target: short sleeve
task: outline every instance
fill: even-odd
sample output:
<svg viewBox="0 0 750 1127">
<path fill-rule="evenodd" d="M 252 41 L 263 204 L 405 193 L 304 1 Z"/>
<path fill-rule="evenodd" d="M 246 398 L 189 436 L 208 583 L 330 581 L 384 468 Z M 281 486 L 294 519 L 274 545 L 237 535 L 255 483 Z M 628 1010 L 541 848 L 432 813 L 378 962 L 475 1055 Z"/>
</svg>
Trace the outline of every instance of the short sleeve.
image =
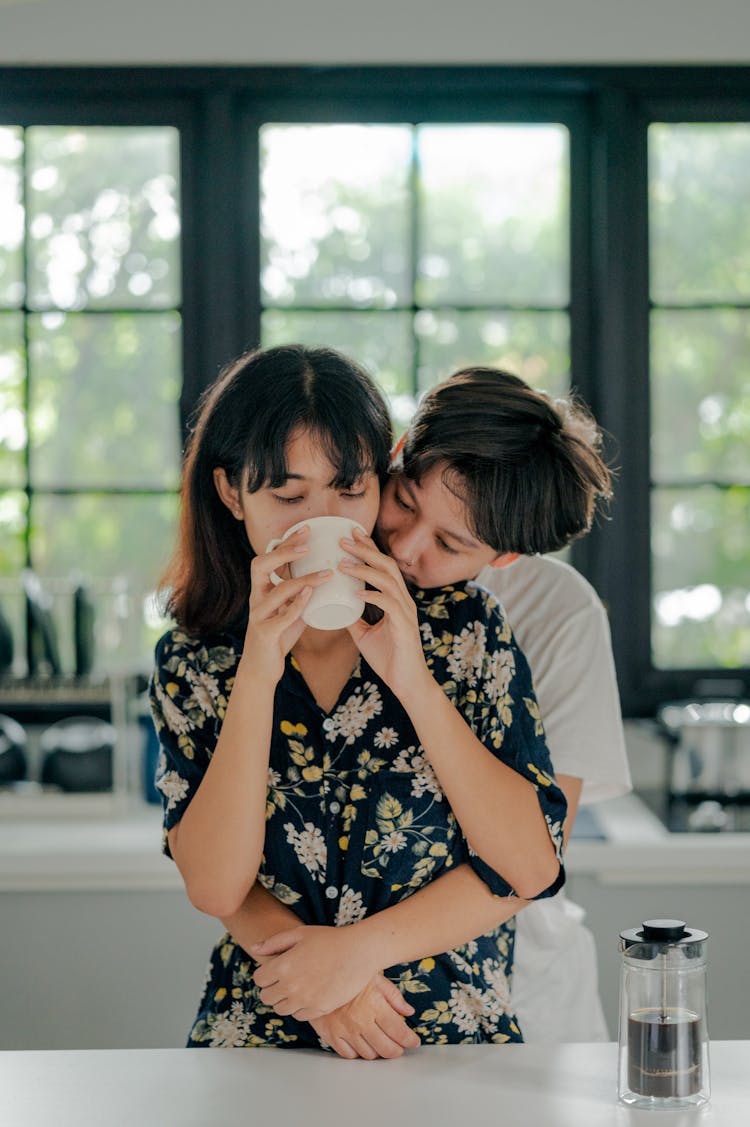
<svg viewBox="0 0 750 1127">
<path fill-rule="evenodd" d="M 581 805 L 608 799 L 632 789 L 607 614 L 593 586 L 571 566 L 556 558 L 524 555 L 506 567 L 484 569 L 476 581 L 500 602 L 513 628 L 515 638 L 529 662 L 555 773 L 582 779 Z"/>
<path fill-rule="evenodd" d="M 580 777 L 583 783 L 579 804 L 588 805 L 632 790 L 607 616 L 598 601 L 560 622 L 553 645 L 554 653 L 541 663 L 539 673 L 534 667 L 534 682 L 557 775 Z M 543 675 L 554 658 L 554 676 Z"/>
<path fill-rule="evenodd" d="M 227 671 L 235 672 L 236 658 L 231 647 L 219 645 L 208 647 L 176 629 L 165 634 L 156 646 L 154 670 L 149 687 L 150 705 L 160 746 L 155 783 L 161 797 L 163 809 L 162 850 L 170 857 L 167 834 L 180 820 L 198 788 L 211 759 L 225 711 L 230 683 Z"/>
<path fill-rule="evenodd" d="M 533 785 L 555 849 L 559 865 L 557 877 L 551 886 L 539 893 L 535 899 L 552 896 L 562 888 L 565 878 L 562 862 L 562 829 L 567 810 L 564 794 L 555 781 L 527 660 L 517 644 L 501 606 L 488 593 L 476 588 L 468 588 L 458 605 L 459 611 L 450 639 L 446 641 L 447 657 L 446 670 L 456 685 L 456 705 L 485 747 Z M 509 883 L 469 849 L 469 863 L 494 894 L 505 897 L 517 895 Z"/>
</svg>

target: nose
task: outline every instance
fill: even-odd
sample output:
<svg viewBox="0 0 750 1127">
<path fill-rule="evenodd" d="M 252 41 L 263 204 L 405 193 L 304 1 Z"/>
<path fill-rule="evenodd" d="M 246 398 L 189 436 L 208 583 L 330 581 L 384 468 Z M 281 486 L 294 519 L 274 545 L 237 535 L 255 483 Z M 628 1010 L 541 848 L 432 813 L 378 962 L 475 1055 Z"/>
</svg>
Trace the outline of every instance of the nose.
<svg viewBox="0 0 750 1127">
<path fill-rule="evenodd" d="M 328 488 L 310 492 L 304 505 L 305 515 L 310 518 L 345 515 L 342 504 L 337 492 Z"/>
<path fill-rule="evenodd" d="M 419 556 L 421 551 L 423 538 L 417 528 L 413 526 L 409 528 L 402 528 L 393 532 L 390 538 L 389 545 L 390 551 L 396 562 L 407 567 L 412 566 Z"/>
</svg>

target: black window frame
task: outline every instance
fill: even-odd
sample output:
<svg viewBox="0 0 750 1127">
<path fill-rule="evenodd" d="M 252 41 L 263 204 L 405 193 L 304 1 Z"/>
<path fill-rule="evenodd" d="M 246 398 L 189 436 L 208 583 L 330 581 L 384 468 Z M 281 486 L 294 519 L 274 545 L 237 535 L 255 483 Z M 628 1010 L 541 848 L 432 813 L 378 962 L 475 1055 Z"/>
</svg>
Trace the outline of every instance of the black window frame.
<svg viewBox="0 0 750 1127">
<path fill-rule="evenodd" d="M 260 327 L 258 125 L 275 121 L 467 122 L 556 121 L 569 127 L 571 170 L 571 366 L 574 386 L 611 437 L 608 452 L 619 470 L 610 520 L 600 520 L 590 535 L 572 547 L 572 562 L 594 584 L 609 611 L 624 716 L 651 716 L 660 703 L 702 691 L 750 696 L 750 670 L 656 670 L 650 656 L 649 399 L 647 128 L 652 120 L 750 120 L 750 67 L 415 67 L 236 67 L 0 68 L 0 125 L 172 125 L 181 132 L 183 380 L 180 410 L 185 435 L 200 395 L 228 359 L 259 342 Z"/>
</svg>

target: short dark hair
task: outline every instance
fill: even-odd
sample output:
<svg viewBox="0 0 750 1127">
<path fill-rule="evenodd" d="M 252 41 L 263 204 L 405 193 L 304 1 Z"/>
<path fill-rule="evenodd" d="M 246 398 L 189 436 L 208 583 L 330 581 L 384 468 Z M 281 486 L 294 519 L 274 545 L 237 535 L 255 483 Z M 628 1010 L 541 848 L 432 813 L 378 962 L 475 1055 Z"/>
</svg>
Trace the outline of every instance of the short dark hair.
<svg viewBox="0 0 750 1127">
<path fill-rule="evenodd" d="M 287 478 L 285 452 L 290 438 L 301 428 L 315 434 L 336 471 L 335 486 L 347 489 L 365 472 L 374 471 L 383 482 L 388 469 L 392 433 L 387 404 L 371 377 L 351 359 L 333 350 L 294 344 L 248 352 L 228 365 L 200 399 L 184 459 L 179 536 L 174 556 L 162 579 L 166 610 L 185 629 L 196 635 L 222 630 L 240 621 L 246 614 L 250 588 L 250 564 L 253 554 L 242 523 L 233 518 L 216 491 L 213 474 L 216 468 L 223 467 L 230 484 L 255 492 L 267 484 L 275 488 Z"/>
<path fill-rule="evenodd" d="M 443 483 L 467 504 L 468 525 L 475 536 L 498 552 L 543 553 L 558 550 L 590 529 L 597 504 L 611 497 L 611 473 L 600 455 L 601 433 L 586 407 L 571 397 L 554 400 L 510 373 L 487 366 L 462 369 L 424 396 L 407 433 L 402 450 L 403 473 L 418 483 L 432 467 L 443 465 Z"/>
</svg>

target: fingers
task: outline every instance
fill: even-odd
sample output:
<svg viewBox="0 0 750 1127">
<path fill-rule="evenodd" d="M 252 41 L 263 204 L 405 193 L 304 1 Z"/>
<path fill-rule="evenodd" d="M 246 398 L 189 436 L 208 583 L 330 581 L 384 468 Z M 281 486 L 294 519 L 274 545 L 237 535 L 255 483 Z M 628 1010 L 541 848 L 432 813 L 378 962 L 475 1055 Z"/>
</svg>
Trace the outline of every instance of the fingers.
<svg viewBox="0 0 750 1127">
<path fill-rule="evenodd" d="M 287 608 L 269 620 L 274 627 L 279 637 L 283 637 L 285 631 L 287 631 L 297 622 L 299 629 L 298 637 L 304 627 L 301 617 L 305 607 L 311 596 L 313 590 L 312 586 L 306 586 L 296 598 L 292 600 Z M 290 649 L 294 642 L 288 640 L 287 644 Z"/>
<path fill-rule="evenodd" d="M 253 579 L 268 578 L 271 572 L 288 564 L 304 555 L 309 549 L 306 542 L 309 536 L 309 527 L 299 530 L 287 539 L 280 542 L 270 551 L 256 555 L 251 562 L 251 572 Z"/>
<path fill-rule="evenodd" d="M 338 1055 L 346 1059 L 357 1059 L 358 1054 L 354 1048 L 347 1040 L 342 1037 L 335 1037 L 331 1043 L 331 1046 Z"/>
<path fill-rule="evenodd" d="M 375 984 L 376 988 L 382 996 L 396 1012 L 404 1016 L 410 1016 L 415 1013 L 415 1009 L 404 997 L 396 985 L 389 979 L 383 975 L 379 975 Z"/>
<path fill-rule="evenodd" d="M 420 1038 L 392 1008 L 388 1007 L 377 1015 L 376 1025 L 384 1040 L 400 1049 L 415 1048 L 420 1045 Z M 368 1035 L 368 1040 L 373 1043 L 373 1039 Z"/>
<path fill-rule="evenodd" d="M 286 1016 L 292 1013 L 294 1007 L 290 1005 L 285 990 L 276 985 L 260 989 L 260 999 L 264 1005 L 267 1005 L 274 1009 L 280 1016 Z"/>
<path fill-rule="evenodd" d="M 263 595 L 262 601 L 258 602 L 251 597 L 251 603 L 255 602 L 253 613 L 262 620 L 278 614 L 288 602 L 299 597 L 308 587 L 310 594 L 314 588 L 330 580 L 333 573 L 330 568 L 294 579 L 286 580 Z"/>
<path fill-rule="evenodd" d="M 361 1034 L 357 1034 L 354 1038 L 353 1045 L 359 1056 L 364 1059 L 372 1060 L 377 1059 L 378 1054 L 366 1038 Z"/>
<path fill-rule="evenodd" d="M 390 1060 L 403 1055 L 405 1049 L 417 1047 L 420 1043 L 418 1037 L 401 1021 L 401 1029 L 396 1029 L 393 1034 L 377 1022 L 373 1029 L 367 1032 L 367 1040 L 380 1056 Z"/>
<path fill-rule="evenodd" d="M 416 621 L 416 610 L 415 605 L 402 580 L 391 575 L 378 571 L 365 564 L 357 564 L 342 560 L 338 566 L 341 572 L 363 582 L 366 586 L 358 592 L 358 596 L 363 600 L 377 606 L 390 615 L 398 612 L 407 619 Z"/>
<path fill-rule="evenodd" d="M 367 1028 L 367 1033 L 350 1031 L 346 1037 L 329 1035 L 328 1043 L 336 1053 L 346 1059 L 396 1059 L 403 1055 L 405 1048 L 417 1047 L 420 1043 L 418 1038 L 414 1035 L 414 1043 L 400 1044 L 380 1030 L 376 1025 Z"/>
<path fill-rule="evenodd" d="M 303 1021 L 312 1022 L 326 1015 L 323 1011 L 317 1008 L 303 1008 L 291 1011 L 295 1019 L 299 1021 Z"/>
<path fill-rule="evenodd" d="M 417 1048 L 421 1043 L 419 1037 L 407 1024 L 403 1017 L 413 1015 L 415 1011 L 414 1007 L 406 1001 L 396 985 L 383 975 L 379 975 L 372 984 L 373 990 L 372 999 L 373 1003 L 372 1020 L 382 1035 L 402 1048 Z M 371 1045 L 375 1043 L 367 1031 L 367 1038 Z"/>
<path fill-rule="evenodd" d="M 389 556 L 380 551 L 372 539 L 355 529 L 352 538 L 343 538 L 340 543 L 347 553 L 379 573 L 385 573 L 403 587 L 403 578 L 396 562 Z"/>
<path fill-rule="evenodd" d="M 258 966 L 253 975 L 253 982 L 262 989 L 274 985 L 279 979 L 279 973 L 277 969 L 274 965 L 277 960 L 271 959 L 266 962 Z"/>
<path fill-rule="evenodd" d="M 421 1043 L 419 1037 L 407 1024 L 396 1008 L 399 998 L 403 1008 L 411 1014 L 415 1012 L 414 1007 L 403 999 L 397 987 L 382 975 L 378 975 L 354 1001 L 327 1018 L 326 1035 L 329 1042 L 338 1037 L 344 1040 L 364 1059 L 393 1059 L 402 1055 L 405 1050 L 417 1048 Z"/>
<path fill-rule="evenodd" d="M 278 932 L 259 942 L 249 946 L 248 951 L 252 954 L 259 954 L 263 956 L 278 955 L 296 945 L 302 937 L 303 929 L 299 927 L 292 927 Z M 274 981 L 273 977 L 268 977 L 267 982 Z"/>
<path fill-rule="evenodd" d="M 340 543 L 351 556 L 356 555 L 356 559 L 342 559 L 338 566 L 340 572 L 360 580 L 371 589 L 361 593 L 362 598 L 390 614 L 399 609 L 411 619 L 416 617 L 415 606 L 399 568 L 395 561 L 381 553 L 372 540 L 355 532 L 359 540 L 342 539 Z M 383 594 L 390 602 L 386 604 L 370 597 L 373 593 L 372 589 Z"/>
<path fill-rule="evenodd" d="M 395 1059 L 403 1055 L 404 1047 L 385 1033 L 377 1024 L 373 1023 L 365 1030 L 353 1036 L 352 1043 L 360 1056 L 364 1059 L 372 1060 L 380 1058 L 385 1059 Z"/>
<path fill-rule="evenodd" d="M 330 1042 L 330 1046 L 337 1054 L 345 1059 L 395 1059 L 403 1055 L 403 1049 L 392 1042 L 388 1043 L 386 1038 L 377 1047 L 370 1043 L 370 1039 L 378 1040 L 372 1032 L 368 1032 L 368 1037 L 358 1034 L 350 1034 L 351 1042 L 342 1036 L 334 1037 Z"/>
<path fill-rule="evenodd" d="M 361 1001 L 368 1004 L 364 1010 L 361 1005 L 354 1004 L 313 1022 L 315 1030 L 337 1054 L 346 1059 L 394 1059 L 402 1056 L 405 1050 L 418 1047 L 421 1043 L 419 1038 L 396 1013 L 383 997 L 367 992 Z"/>
<path fill-rule="evenodd" d="M 311 1022 L 325 1016 L 324 1012 L 318 1008 L 306 1007 L 299 1008 L 298 1004 L 286 994 L 285 988 L 276 985 L 260 989 L 259 996 L 264 1005 L 270 1006 L 279 1016 L 294 1016 L 296 1020 Z"/>
<path fill-rule="evenodd" d="M 401 595 L 407 593 L 401 574 L 396 565 L 394 564 L 396 575 L 391 567 L 376 567 L 369 561 L 357 561 L 342 559 L 338 566 L 339 570 L 394 596 Z"/>
</svg>

